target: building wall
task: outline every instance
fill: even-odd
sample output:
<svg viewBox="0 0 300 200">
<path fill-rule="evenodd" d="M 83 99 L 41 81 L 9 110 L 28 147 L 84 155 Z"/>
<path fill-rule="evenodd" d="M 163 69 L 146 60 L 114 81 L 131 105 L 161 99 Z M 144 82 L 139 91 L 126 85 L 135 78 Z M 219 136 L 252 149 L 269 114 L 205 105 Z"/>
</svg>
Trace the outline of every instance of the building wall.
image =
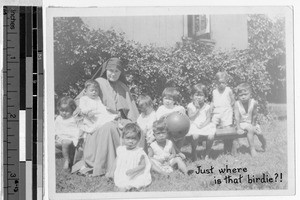
<svg viewBox="0 0 300 200">
<path fill-rule="evenodd" d="M 147 44 L 154 43 L 158 46 L 173 46 L 177 41 L 181 41 L 182 37 L 184 33 L 184 17 L 179 15 L 175 16 L 139 16 L 117 17 L 86 18 L 82 18 L 84 22 L 94 29 L 100 29 L 106 30 L 113 29 L 119 32 L 124 32 L 127 39 L 137 41 L 143 44 Z"/>
<path fill-rule="evenodd" d="M 218 49 L 229 49 L 234 48 L 239 49 L 243 49 L 247 48 L 248 44 L 247 18 L 247 15 L 213 15 L 210 17 L 211 35 L 211 39 L 215 41 L 215 47 Z"/>
<path fill-rule="evenodd" d="M 187 17 L 182 15 L 178 15 L 176 16 L 131 16 L 121 17 L 117 16 L 113 17 L 102 17 L 96 18 L 92 17 L 86 18 L 82 18 L 86 24 L 95 29 L 100 29 L 106 30 L 113 29 L 119 32 L 124 32 L 126 39 L 137 41 L 143 44 L 148 44 L 153 43 L 159 46 L 169 47 L 174 46 L 176 42 L 181 41 L 183 36 L 187 36 Z M 211 39 L 214 40 L 217 49 L 229 49 L 233 47 L 239 49 L 247 48 L 248 39 L 247 28 L 247 15 L 211 15 L 210 18 Z"/>
</svg>

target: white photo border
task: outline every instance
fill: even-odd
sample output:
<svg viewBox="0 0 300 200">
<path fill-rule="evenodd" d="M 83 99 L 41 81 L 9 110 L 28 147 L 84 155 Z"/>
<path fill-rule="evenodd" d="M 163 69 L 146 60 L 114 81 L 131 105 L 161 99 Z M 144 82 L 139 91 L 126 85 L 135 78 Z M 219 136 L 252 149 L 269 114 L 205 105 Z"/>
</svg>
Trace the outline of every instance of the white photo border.
<svg viewBox="0 0 300 200">
<path fill-rule="evenodd" d="M 83 17 L 100 16 L 99 13 L 103 16 L 120 16 L 143 15 L 168 15 L 191 14 L 199 13 L 199 8 L 203 14 L 238 14 L 265 13 L 267 10 L 284 14 L 286 18 L 286 60 L 287 72 L 286 76 L 287 82 L 287 88 L 294 88 L 294 68 L 293 33 L 293 8 L 288 6 L 276 7 L 269 6 L 261 7 L 248 6 L 238 7 L 232 7 L 210 6 L 208 7 L 119 7 L 93 8 L 48 8 L 43 12 L 46 12 L 46 22 L 44 26 L 46 30 L 45 44 L 46 48 L 45 65 L 45 109 L 46 113 L 45 120 L 45 135 L 48 139 L 44 142 L 46 149 L 45 160 L 47 160 L 45 168 L 48 175 L 47 187 L 50 199 L 88 199 L 111 198 L 136 198 L 183 197 L 226 196 L 254 196 L 261 195 L 265 196 L 274 195 L 292 195 L 295 191 L 295 134 L 295 123 L 294 119 L 295 113 L 294 90 L 287 90 L 287 115 L 288 159 L 288 190 L 268 190 L 212 191 L 201 191 L 195 192 L 191 191 L 183 192 L 149 192 L 127 193 L 56 193 L 55 176 L 55 164 L 54 143 L 53 131 L 54 123 L 54 68 L 53 64 L 54 58 L 53 31 L 53 18 L 57 17 L 78 16 Z"/>
</svg>

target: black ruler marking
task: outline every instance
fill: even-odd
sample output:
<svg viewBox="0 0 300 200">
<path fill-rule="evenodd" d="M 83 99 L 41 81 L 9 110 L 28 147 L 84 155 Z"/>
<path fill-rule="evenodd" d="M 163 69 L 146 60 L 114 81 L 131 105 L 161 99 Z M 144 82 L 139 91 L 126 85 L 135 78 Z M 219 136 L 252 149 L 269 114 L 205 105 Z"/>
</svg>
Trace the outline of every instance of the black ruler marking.
<svg viewBox="0 0 300 200">
<path fill-rule="evenodd" d="M 43 36 L 43 27 L 42 8 L 40 7 L 39 6 L 37 11 L 38 13 L 37 21 L 38 25 L 37 25 L 38 30 L 37 34 L 38 38 L 37 47 L 37 57 L 38 63 L 37 61 L 38 69 L 38 89 L 37 93 L 38 97 L 38 113 L 37 118 L 38 116 L 37 133 L 37 146 L 38 152 L 42 152 L 43 150 L 43 95 L 43 84 L 44 86 L 43 80 L 44 82 L 43 75 Z M 37 154 L 37 173 L 41 173 L 36 177 L 40 177 L 37 181 L 37 190 L 38 188 L 37 194 L 37 198 L 42 198 L 44 189 L 43 186 L 43 180 L 42 176 L 43 172 L 43 155 L 44 154 L 41 153 Z"/>
<path fill-rule="evenodd" d="M 31 10 L 32 12 L 32 7 L 28 7 L 24 8 L 26 9 L 26 57 L 32 57 L 32 14 Z"/>
<path fill-rule="evenodd" d="M 26 11 L 25 7 L 20 7 L 20 110 L 26 110 L 26 16 L 25 11 Z"/>
</svg>

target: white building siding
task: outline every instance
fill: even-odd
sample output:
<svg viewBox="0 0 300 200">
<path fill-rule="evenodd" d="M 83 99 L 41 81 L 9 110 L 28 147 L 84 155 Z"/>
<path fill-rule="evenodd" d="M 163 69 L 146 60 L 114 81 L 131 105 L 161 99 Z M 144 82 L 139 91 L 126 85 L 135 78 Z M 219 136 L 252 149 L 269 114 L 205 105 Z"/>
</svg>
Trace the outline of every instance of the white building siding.
<svg viewBox="0 0 300 200">
<path fill-rule="evenodd" d="M 148 44 L 153 43 L 159 46 L 174 46 L 175 43 L 181 40 L 184 33 L 183 26 L 184 28 L 184 17 L 182 16 L 128 16 L 126 17 L 110 17 L 88 18 L 82 18 L 85 23 L 91 27 L 95 29 L 109 30 L 113 29 L 119 32 L 124 32 L 127 39 L 137 41 L 143 44 Z"/>
<path fill-rule="evenodd" d="M 247 48 L 248 44 L 248 40 L 247 19 L 247 15 L 212 15 L 210 19 L 211 19 L 210 23 L 211 29 L 211 39 L 215 41 L 215 48 L 220 49 L 229 49 L 234 48 L 239 49 L 243 49 Z"/>
<path fill-rule="evenodd" d="M 118 16 L 110 17 L 87 17 L 82 19 L 86 24 L 92 28 L 106 30 L 114 29 L 118 32 L 125 32 L 125 39 L 137 41 L 143 44 L 153 44 L 166 47 L 174 46 L 177 42 L 181 41 L 183 36 L 187 36 L 187 17 L 182 15 L 177 15 L 175 16 L 130 16 L 122 17 Z M 215 47 L 218 49 L 229 49 L 233 48 L 240 49 L 246 49 L 248 44 L 247 21 L 247 15 L 210 15 L 210 34 L 211 38 L 215 43 Z"/>
</svg>

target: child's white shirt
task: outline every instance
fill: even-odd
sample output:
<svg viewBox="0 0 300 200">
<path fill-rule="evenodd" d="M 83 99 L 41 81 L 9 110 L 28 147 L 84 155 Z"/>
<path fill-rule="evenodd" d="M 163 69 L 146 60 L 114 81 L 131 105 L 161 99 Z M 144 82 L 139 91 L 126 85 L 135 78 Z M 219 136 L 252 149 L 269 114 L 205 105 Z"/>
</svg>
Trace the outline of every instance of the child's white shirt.
<svg viewBox="0 0 300 200">
<path fill-rule="evenodd" d="M 115 114 L 113 114 L 109 112 L 102 102 L 99 96 L 95 99 L 92 99 L 87 96 L 82 96 L 79 101 L 79 107 L 82 113 L 86 114 L 90 112 L 94 113 L 96 120 L 92 122 L 88 119 L 84 119 L 84 126 L 79 126 L 82 130 L 90 133 L 95 131 L 95 130 L 103 125 L 108 122 L 113 120 L 118 116 Z"/>
<path fill-rule="evenodd" d="M 163 171 L 167 173 L 171 173 L 173 170 L 171 163 L 173 163 L 174 159 L 175 158 L 172 158 L 170 159 L 173 147 L 173 143 L 172 141 L 167 139 L 166 141 L 166 145 L 162 148 L 162 147 L 158 145 L 157 141 L 152 142 L 150 146 L 153 151 L 153 157 L 149 159 L 159 168 Z"/>
<path fill-rule="evenodd" d="M 101 113 L 105 114 L 107 112 L 106 108 L 102 102 L 100 98 L 100 97 L 95 98 L 97 99 L 92 99 L 87 96 L 82 96 L 79 101 L 79 107 L 82 113 L 87 113 L 91 111 L 99 113 Z"/>
<path fill-rule="evenodd" d="M 149 114 L 148 115 L 144 115 L 142 112 L 139 116 L 137 120 L 137 123 L 141 129 L 144 134 L 145 132 L 147 142 L 150 142 L 154 140 L 152 125 L 153 127 L 153 122 L 156 121 L 156 114 L 154 110 Z"/>
<path fill-rule="evenodd" d="M 161 118 L 159 117 L 165 116 L 163 115 L 167 115 L 174 112 L 178 111 L 182 113 L 185 113 L 185 109 L 184 107 L 179 105 L 175 105 L 172 109 L 165 107 L 167 106 L 162 105 L 157 109 L 156 114 L 156 118 L 157 120 Z"/>
<path fill-rule="evenodd" d="M 247 112 L 246 112 L 244 107 L 242 103 L 240 101 L 236 101 L 236 104 L 238 108 L 240 115 L 241 116 L 240 123 L 247 123 L 251 124 L 252 123 L 253 113 L 254 106 L 255 106 L 257 102 L 253 99 L 250 99 L 248 104 L 248 108 Z"/>
<path fill-rule="evenodd" d="M 204 123 L 207 119 L 207 111 L 208 113 L 210 109 L 210 105 L 209 105 L 206 103 L 204 103 L 204 104 L 198 113 L 198 114 L 193 121 L 192 119 L 191 122 L 191 123 L 196 124 L 194 125 L 199 126 Z M 197 110 L 196 106 L 192 102 L 188 104 L 187 108 L 193 112 L 196 112 Z"/>
<path fill-rule="evenodd" d="M 242 129 L 246 129 L 247 127 L 252 126 L 253 115 L 253 111 L 256 104 L 257 106 L 257 101 L 253 99 L 250 99 L 248 105 L 248 109 L 246 113 L 244 106 L 240 101 L 236 101 L 235 103 L 238 108 L 240 115 L 241 119 L 240 120 L 240 126 Z M 255 125 L 256 129 L 256 133 L 258 134 L 262 134 L 262 132 L 259 124 L 257 124 Z"/>
<path fill-rule="evenodd" d="M 205 103 L 200 110 L 194 120 L 191 120 L 191 123 L 189 131 L 186 136 L 193 136 L 193 140 L 194 138 L 195 140 L 200 136 L 205 136 L 214 135 L 216 131 L 216 126 L 212 123 L 211 122 L 206 125 L 207 126 L 200 128 L 202 129 L 197 128 L 200 126 L 207 120 L 208 112 L 210 112 L 210 105 Z M 188 104 L 187 108 L 193 112 L 196 112 L 197 109 L 195 105 L 192 102 Z"/>
<path fill-rule="evenodd" d="M 172 141 L 171 141 L 167 139 L 166 142 L 166 144 L 164 148 L 160 147 L 157 142 L 157 141 L 152 142 L 150 146 L 152 148 L 153 152 L 154 156 L 153 154 L 153 159 L 155 159 L 159 161 L 160 163 L 162 159 L 163 160 L 168 160 L 168 159 L 171 155 L 171 150 L 172 152 L 173 145 Z"/>
<path fill-rule="evenodd" d="M 63 139 L 70 140 L 74 143 L 74 146 L 76 146 L 78 142 L 78 140 L 80 136 L 80 130 L 77 125 L 77 123 L 74 117 L 71 117 L 67 119 L 62 118 L 60 115 L 56 117 L 55 122 L 55 135 L 59 137 L 59 140 L 65 140 Z"/>
<path fill-rule="evenodd" d="M 232 109 L 232 101 L 231 96 L 232 90 L 228 87 L 226 87 L 223 93 L 220 93 L 218 89 L 217 88 L 213 90 L 213 102 L 214 108 L 213 112 L 216 113 L 221 113 L 225 110 L 230 109 Z"/>
</svg>

